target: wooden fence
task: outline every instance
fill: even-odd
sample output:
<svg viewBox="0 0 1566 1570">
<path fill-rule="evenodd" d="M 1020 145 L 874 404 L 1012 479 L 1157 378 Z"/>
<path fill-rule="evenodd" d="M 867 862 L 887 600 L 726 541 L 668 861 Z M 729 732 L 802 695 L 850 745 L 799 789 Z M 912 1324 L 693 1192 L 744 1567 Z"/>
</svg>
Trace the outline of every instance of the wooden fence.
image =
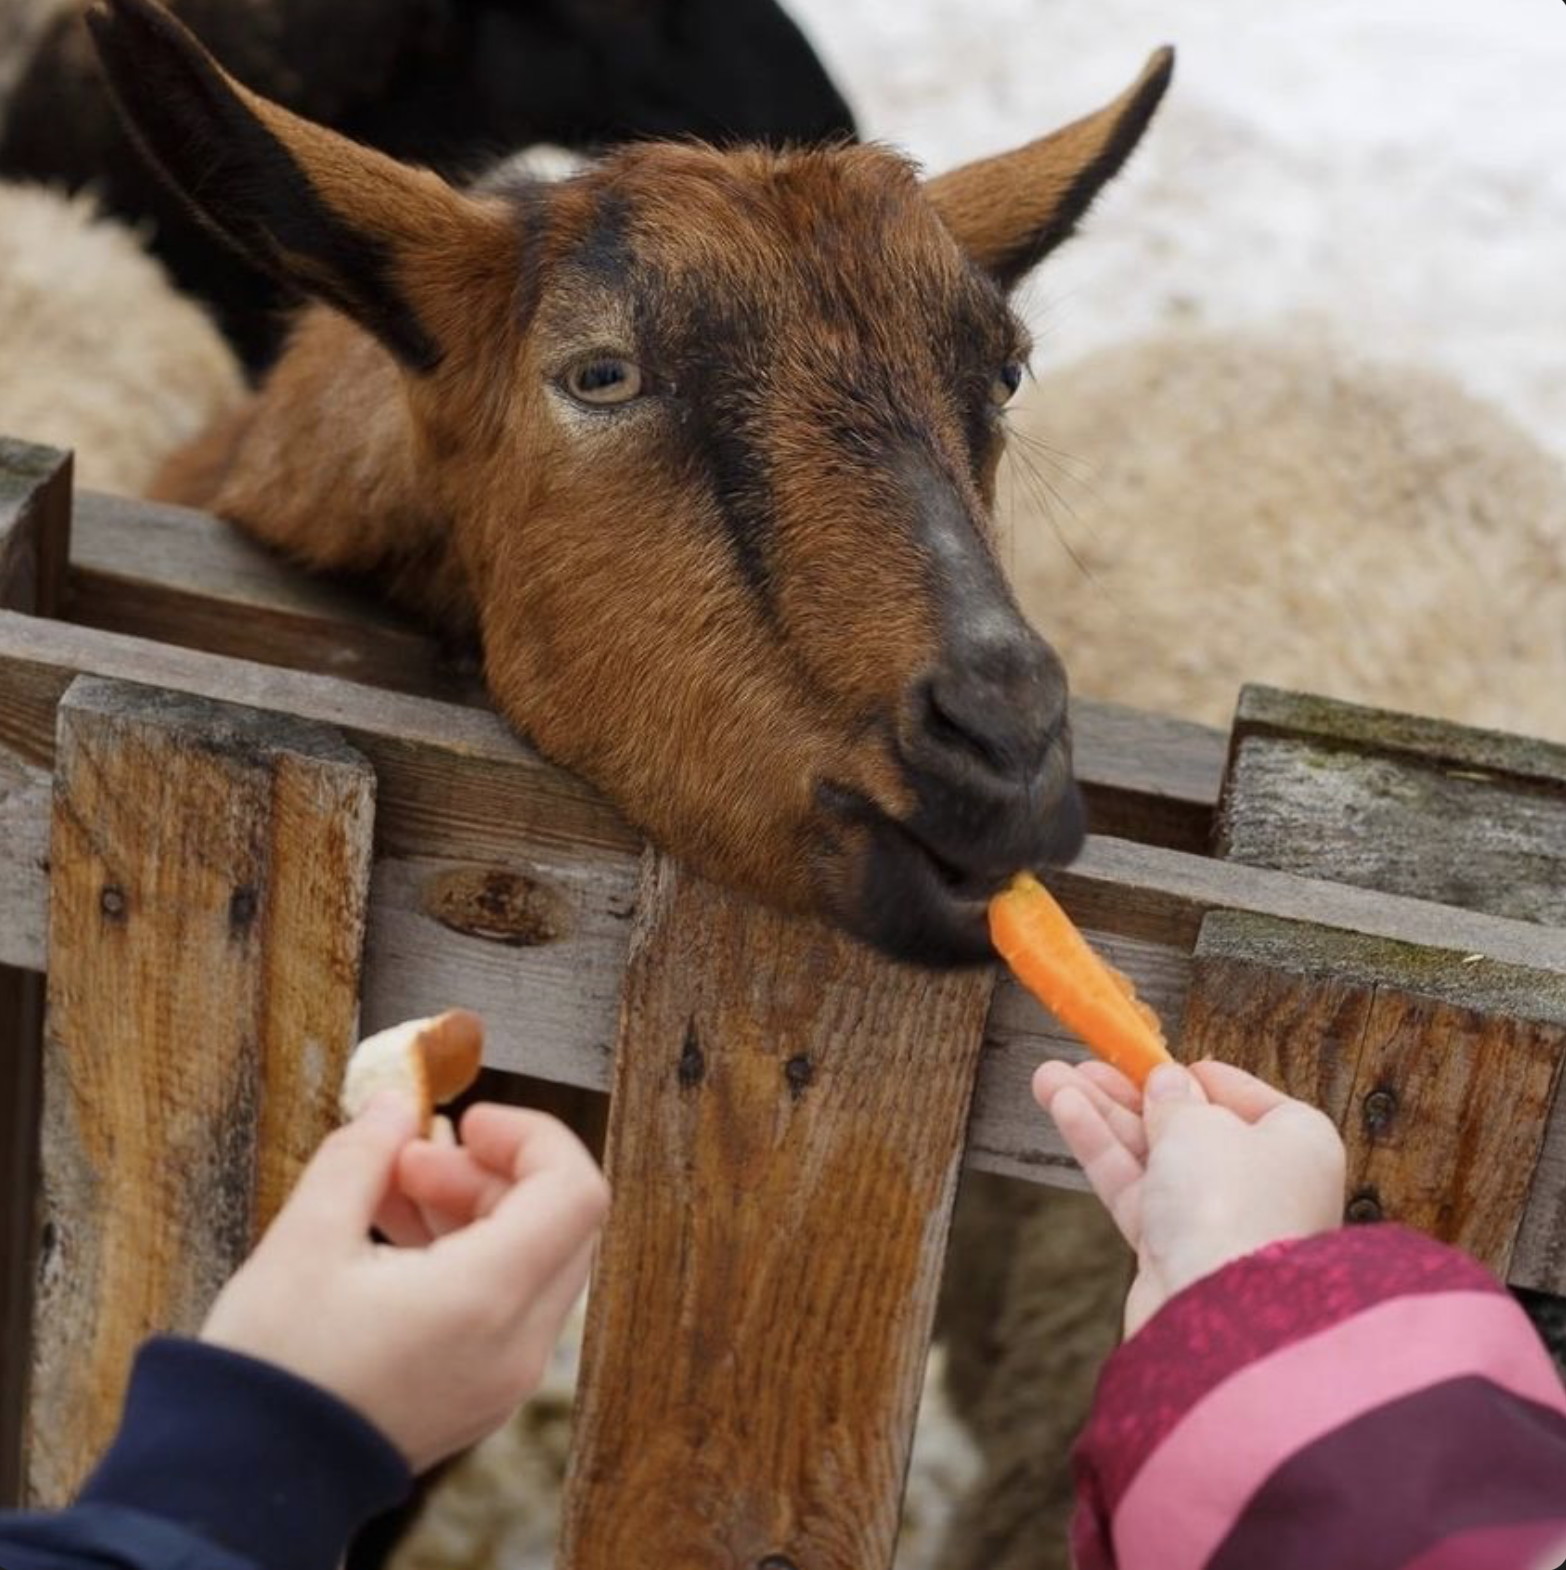
<svg viewBox="0 0 1566 1570">
<path fill-rule="evenodd" d="M 213 518 L 70 490 L 66 459 L 0 443 L 0 1488 L 46 1503 L 65 1498 L 112 1428 L 132 1347 L 152 1327 L 192 1327 L 332 1120 L 336 1080 L 355 1033 L 458 1002 L 486 1015 L 491 1071 L 611 1093 L 607 1161 L 616 1196 L 594 1280 L 561 1565 L 580 1570 L 643 1562 L 766 1570 L 862 1570 L 889 1564 L 955 1184 L 963 1162 L 1048 1184 L 1081 1181 L 1027 1094 L 1040 1057 L 1076 1049 L 1008 980 L 896 967 L 818 926 L 760 910 L 654 856 L 591 787 L 543 762 L 485 707 L 471 674 L 418 631 L 339 589 L 295 576 Z M 1471 1248 L 1517 1285 L 1566 1293 L 1566 748 L 1248 688 L 1230 734 L 1088 702 L 1073 707 L 1077 755 L 1096 833 L 1056 891 L 1194 1055 L 1215 1053 L 1256 1068 L 1330 1109 L 1349 1141 L 1351 1217 L 1399 1217 Z"/>
</svg>

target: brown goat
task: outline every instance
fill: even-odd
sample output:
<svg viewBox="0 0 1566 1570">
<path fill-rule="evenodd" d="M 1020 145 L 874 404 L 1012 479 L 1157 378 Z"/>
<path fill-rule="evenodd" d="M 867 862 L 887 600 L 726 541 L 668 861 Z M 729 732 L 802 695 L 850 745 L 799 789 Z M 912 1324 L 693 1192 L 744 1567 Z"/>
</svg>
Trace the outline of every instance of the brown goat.
<svg viewBox="0 0 1566 1570">
<path fill-rule="evenodd" d="M 169 468 L 162 494 L 213 509 L 309 566 L 367 573 L 442 627 L 476 632 L 497 705 L 547 755 L 594 781 L 654 838 L 708 873 L 789 909 L 815 911 L 895 956 L 942 964 L 987 957 L 982 898 L 1016 869 L 1070 858 L 1082 835 L 1060 662 L 1020 613 L 993 556 L 989 518 L 1007 403 L 1030 351 L 1007 294 L 1072 228 L 1139 139 L 1168 82 L 1173 57 L 1161 50 L 1121 99 L 1047 138 L 930 181 L 884 148 L 839 146 L 779 153 L 674 144 L 632 145 L 553 186 L 502 172 L 466 192 L 299 119 L 238 85 L 153 0 L 100 0 L 88 17 L 114 93 L 146 149 L 201 214 L 248 256 L 325 303 L 303 312 L 284 357 L 250 405 Z"/>
</svg>

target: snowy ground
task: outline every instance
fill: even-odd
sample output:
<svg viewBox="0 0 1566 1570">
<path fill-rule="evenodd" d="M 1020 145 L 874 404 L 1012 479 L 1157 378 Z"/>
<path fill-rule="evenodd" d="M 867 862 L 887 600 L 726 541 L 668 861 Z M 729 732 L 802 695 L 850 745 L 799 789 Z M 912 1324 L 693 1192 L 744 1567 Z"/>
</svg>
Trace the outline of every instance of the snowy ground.
<svg viewBox="0 0 1566 1570">
<path fill-rule="evenodd" d="M 1308 315 L 1369 353 L 1432 363 L 1507 410 L 1566 458 L 1566 9 L 1556 0 L 1327 0 L 1286 8 L 1239 0 L 965 0 L 792 0 L 791 6 L 857 108 L 866 134 L 904 146 L 933 171 L 1028 139 L 1106 101 L 1131 79 L 1149 48 L 1170 41 L 1180 52 L 1173 89 L 1141 152 L 1097 208 L 1086 234 L 1040 272 L 1025 303 L 1042 336 L 1037 370 L 1172 319 L 1218 327 Z"/>
</svg>

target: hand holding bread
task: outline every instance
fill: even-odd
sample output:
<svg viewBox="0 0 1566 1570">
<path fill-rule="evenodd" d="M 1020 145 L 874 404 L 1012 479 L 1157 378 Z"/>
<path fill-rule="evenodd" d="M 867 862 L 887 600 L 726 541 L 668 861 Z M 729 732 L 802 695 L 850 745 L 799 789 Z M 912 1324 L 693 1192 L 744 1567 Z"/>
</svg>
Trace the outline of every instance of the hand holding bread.
<svg viewBox="0 0 1566 1570">
<path fill-rule="evenodd" d="M 465 1447 L 499 1426 L 536 1387 L 560 1326 L 587 1279 L 593 1244 L 607 1204 L 607 1188 L 590 1154 L 562 1124 L 541 1114 L 482 1103 L 462 1118 L 462 1143 L 438 1144 L 421 1136 L 433 1126 L 433 1108 L 476 1074 L 483 1027 L 475 1015 L 453 1012 L 372 1036 L 347 1076 L 343 1098 L 354 1119 L 325 1139 L 263 1241 L 220 1294 L 201 1338 L 284 1368 L 340 1397 L 378 1427 L 418 1471 Z M 373 1241 L 372 1225 L 394 1242 Z"/>
</svg>

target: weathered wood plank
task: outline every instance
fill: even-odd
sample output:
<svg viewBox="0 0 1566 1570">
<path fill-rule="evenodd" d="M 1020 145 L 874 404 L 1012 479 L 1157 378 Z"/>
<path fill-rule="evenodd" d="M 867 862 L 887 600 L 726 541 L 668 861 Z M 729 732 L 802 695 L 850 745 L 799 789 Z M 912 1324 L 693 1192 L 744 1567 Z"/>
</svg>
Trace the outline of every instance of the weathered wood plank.
<svg viewBox="0 0 1566 1570">
<path fill-rule="evenodd" d="M 482 684 L 453 665 L 432 638 L 363 594 L 301 573 L 218 519 L 186 509 L 84 492 L 77 498 L 70 618 L 87 626 L 289 668 L 330 674 L 411 694 L 484 705 Z M 1078 702 L 1071 709 L 1075 749 L 1095 831 L 1194 851 L 1206 849 L 1223 772 L 1228 734 L 1208 727 L 1103 703 Z"/>
<path fill-rule="evenodd" d="M 1397 892 L 1566 930 L 1566 746 L 1261 687 L 1242 691 L 1215 840 L 1221 854 L 1240 862 Z M 1566 1292 L 1566 1095 L 1556 1095 L 1515 1251 L 1513 1280 Z"/>
<path fill-rule="evenodd" d="M 21 1435 L 25 1408 L 36 1235 L 35 1187 L 43 1006 L 42 977 L 0 965 L 0 1508 L 17 1504 L 21 1494 Z M 63 592 L 71 516 L 71 459 L 66 453 L 0 438 L 0 608 L 32 615 L 55 615 Z M 44 854 L 49 780 L 42 772 L 15 765 L 0 752 L 0 885 L 35 874 Z M 42 940 L 41 926 L 28 938 Z"/>
<path fill-rule="evenodd" d="M 26 1403 L 37 1223 L 35 1202 L 43 1008 L 43 977 L 31 973 L 0 967 L 0 1509 L 15 1507 L 22 1497 L 22 1432 Z"/>
<path fill-rule="evenodd" d="M 1566 744 L 1396 712 L 1253 684 L 1242 688 L 1230 737 L 1236 745 L 1249 738 L 1313 739 L 1322 745 L 1353 749 L 1382 756 L 1394 755 L 1460 770 L 1566 786 Z"/>
<path fill-rule="evenodd" d="M 1502 1273 L 1537 1279 L 1540 1260 L 1514 1261 L 1514 1246 L 1566 1055 L 1566 975 L 1508 967 L 1464 956 L 1228 912 L 1216 912 L 1203 923 L 1180 1042 L 1183 1056 L 1217 1056 L 1254 1071 L 1328 1111 L 1343 1131 L 1348 1151 L 1348 1209 L 1355 1219 L 1391 1217 L 1463 1247 Z"/>
<path fill-rule="evenodd" d="M 1090 838 L 1078 861 L 1049 877 L 1051 885 L 1081 924 L 1192 950 L 1203 918 L 1212 910 L 1227 909 L 1306 922 L 1425 947 L 1480 954 L 1499 963 L 1566 972 L 1566 931 L 1399 895 L 1107 838 Z"/>
<path fill-rule="evenodd" d="M 0 744 L 0 967 L 13 966 L 37 972 L 43 971 L 47 942 L 48 898 L 48 850 L 51 777 L 47 769 L 23 762 Z"/>
<path fill-rule="evenodd" d="M 409 854 L 502 859 L 520 844 L 571 846 L 590 854 L 604 849 L 635 859 L 641 840 L 593 787 L 544 761 L 489 711 L 381 691 L 356 683 L 187 650 L 142 639 L 0 613 L 0 742 L 27 764 L 48 768 L 53 756 L 54 707 L 75 674 L 96 674 L 298 717 L 335 727 L 372 761 L 383 786 L 377 808 L 377 840 L 386 851 L 404 848 Z"/>
<path fill-rule="evenodd" d="M 1220 854 L 1244 863 L 1451 904 L 1566 928 L 1566 762 L 1559 784 L 1531 775 L 1510 775 L 1408 754 L 1375 754 L 1306 737 L 1247 737 L 1237 747 L 1217 840 Z M 1543 744 L 1532 762 L 1543 763 Z"/>
<path fill-rule="evenodd" d="M 483 706 L 487 701 L 481 680 L 418 625 L 381 604 L 366 590 L 304 573 L 219 518 L 190 509 L 85 491 L 77 496 L 71 557 L 69 619 L 83 625 L 268 664 L 321 673 L 397 691 Z"/>
<path fill-rule="evenodd" d="M 1506 1278 L 1513 1274 L 1513 1252 L 1566 1053 L 1566 1026 L 1497 1012 L 1488 1014 L 1382 984 L 1376 989 L 1352 1104 L 1360 1114 L 1349 1122 L 1349 1214 L 1388 1215 L 1461 1247 Z"/>
<path fill-rule="evenodd" d="M 626 982 L 606 1159 L 615 1201 L 600 1249 L 590 1306 L 560 1561 L 569 1570 L 618 1570 L 630 1562 L 728 1570 L 734 1565 L 866 1570 L 889 1566 L 991 977 L 985 973 L 934 975 L 888 964 L 825 928 L 783 918 L 687 876 L 661 858 L 646 878 Z"/>
<path fill-rule="evenodd" d="M 1075 699 L 1071 708 L 1075 765 L 1087 801 L 1090 829 L 1096 834 L 1205 854 L 1211 844 L 1215 806 L 1221 789 L 1229 743 L 1226 732 L 1172 717 L 1153 715 L 1115 704 Z"/>
<path fill-rule="evenodd" d="M 47 1506 L 65 1500 L 112 1432 L 133 1347 L 152 1329 L 191 1330 L 274 1211 L 306 1155 L 333 1124 L 342 1063 L 354 1038 L 374 799 L 373 774 L 339 736 L 305 722 L 118 683 L 82 680 L 61 701 L 53 823 L 42 1171 L 46 1245 L 36 1313 L 29 1429 L 29 1498 Z"/>
<path fill-rule="evenodd" d="M 71 507 L 71 459 L 68 453 L 0 437 L 0 608 L 33 615 L 52 616 L 60 611 L 70 547 Z"/>
</svg>

